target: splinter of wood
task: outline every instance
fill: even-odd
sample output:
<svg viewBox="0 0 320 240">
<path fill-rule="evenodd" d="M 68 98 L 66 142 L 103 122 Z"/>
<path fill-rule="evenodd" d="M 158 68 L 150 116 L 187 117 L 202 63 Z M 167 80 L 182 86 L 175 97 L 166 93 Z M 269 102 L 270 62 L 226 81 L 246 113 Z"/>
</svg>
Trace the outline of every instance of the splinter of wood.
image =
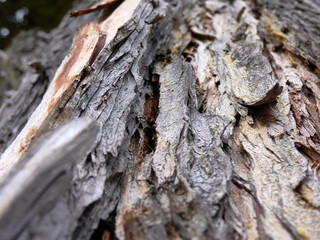
<svg viewBox="0 0 320 240">
<path fill-rule="evenodd" d="M 238 13 L 237 18 L 236 16 L 236 21 L 239 23 L 241 19 L 241 17 L 244 12 L 246 8 L 247 7 L 242 7 Z"/>
<path fill-rule="evenodd" d="M 104 8 L 108 7 L 114 4 L 119 2 L 121 0 L 106 0 L 104 3 L 100 4 L 98 4 L 90 8 L 76 11 L 70 13 L 69 17 L 76 17 L 80 16 L 97 11 Z"/>
</svg>

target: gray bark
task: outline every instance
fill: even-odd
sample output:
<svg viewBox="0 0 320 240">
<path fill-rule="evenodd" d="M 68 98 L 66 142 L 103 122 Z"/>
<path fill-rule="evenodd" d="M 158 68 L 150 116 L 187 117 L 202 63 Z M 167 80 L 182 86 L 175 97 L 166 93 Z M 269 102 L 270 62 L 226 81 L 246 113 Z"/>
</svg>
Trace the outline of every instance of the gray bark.
<svg viewBox="0 0 320 240">
<path fill-rule="evenodd" d="M 19 35 L 5 53 L 10 61 L 5 70 L 21 82 L 18 89 L 10 93 L 0 109 L 0 149 L 2 153 L 0 161 L 0 239 L 301 239 L 318 239 L 320 235 L 320 195 L 319 174 L 320 144 L 319 35 L 320 5 L 318 0 L 286 1 L 269 1 L 178 0 L 172 1 L 125 0 L 102 11 L 75 18 L 66 16 L 58 28 L 48 33 L 30 31 Z M 95 4 L 79 1 L 77 9 L 87 8 Z"/>
</svg>

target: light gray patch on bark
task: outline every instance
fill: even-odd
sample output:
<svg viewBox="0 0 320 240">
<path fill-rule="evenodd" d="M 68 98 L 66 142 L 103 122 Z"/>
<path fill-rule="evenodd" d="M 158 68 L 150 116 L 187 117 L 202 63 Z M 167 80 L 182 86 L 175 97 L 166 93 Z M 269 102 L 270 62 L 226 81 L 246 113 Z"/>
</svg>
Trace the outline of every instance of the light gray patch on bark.
<svg viewBox="0 0 320 240">
<path fill-rule="evenodd" d="M 61 211 L 62 210 L 69 214 L 64 204 L 59 204 L 60 195 L 65 195 L 70 185 L 71 174 L 70 167 L 76 163 L 79 159 L 83 159 L 91 149 L 93 144 L 96 140 L 96 136 L 100 128 L 97 123 L 88 119 L 81 119 L 72 122 L 58 129 L 33 147 L 25 156 L 18 165 L 0 185 L 0 190 L 2 197 L 0 203 L 1 214 L 0 217 L 0 235 L 1 239 L 29 239 L 32 235 L 35 239 L 39 239 L 46 234 L 46 239 L 57 239 L 60 234 L 63 234 L 63 227 L 59 223 L 65 216 L 58 212 L 51 215 L 46 215 L 48 208 L 59 206 Z M 52 226 L 57 226 L 56 231 L 48 235 L 47 230 L 52 229 Z M 51 221 L 51 227 L 48 227 L 48 221 L 41 222 L 45 219 Z"/>
</svg>

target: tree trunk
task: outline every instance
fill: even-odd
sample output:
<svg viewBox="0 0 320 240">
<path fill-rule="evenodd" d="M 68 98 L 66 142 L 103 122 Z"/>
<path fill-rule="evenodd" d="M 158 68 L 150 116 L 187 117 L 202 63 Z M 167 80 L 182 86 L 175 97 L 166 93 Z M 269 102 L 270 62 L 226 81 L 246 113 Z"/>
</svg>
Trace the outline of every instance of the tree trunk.
<svg viewBox="0 0 320 240">
<path fill-rule="evenodd" d="M 0 113 L 0 149 L 2 153 L 0 163 L 0 239 L 235 239 L 320 239 L 320 187 L 319 183 L 320 143 L 320 26 L 320 0 L 283 1 L 271 0 L 171 0 L 122 0 L 109 3 L 105 1 L 78 1 L 75 9 L 102 8 L 101 12 L 96 12 L 74 18 L 65 17 L 59 26 L 49 33 L 34 30 L 20 34 L 5 52 L 10 62 L 5 70 L 20 80 L 20 88 L 4 100 Z"/>
</svg>

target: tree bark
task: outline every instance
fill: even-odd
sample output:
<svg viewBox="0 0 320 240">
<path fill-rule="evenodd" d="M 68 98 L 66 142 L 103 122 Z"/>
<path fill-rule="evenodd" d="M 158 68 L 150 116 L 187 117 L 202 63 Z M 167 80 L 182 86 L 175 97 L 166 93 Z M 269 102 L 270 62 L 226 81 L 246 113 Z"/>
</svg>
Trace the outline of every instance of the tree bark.
<svg viewBox="0 0 320 240">
<path fill-rule="evenodd" d="M 65 17 L 57 28 L 49 33 L 34 30 L 20 34 L 6 51 L 10 63 L 6 69 L 20 81 L 20 87 L 5 99 L 0 110 L 0 149 L 2 153 L 0 161 L 0 239 L 281 239 L 318 239 L 320 235 L 320 187 L 319 182 L 320 140 L 320 91 L 319 87 L 320 49 L 320 2 L 316 0 L 287 1 L 265 0 L 173 0 L 128 0 L 107 2 L 98 0 L 91 2 L 79 1 L 73 10 L 93 8 L 103 10 L 74 18 Z"/>
</svg>

